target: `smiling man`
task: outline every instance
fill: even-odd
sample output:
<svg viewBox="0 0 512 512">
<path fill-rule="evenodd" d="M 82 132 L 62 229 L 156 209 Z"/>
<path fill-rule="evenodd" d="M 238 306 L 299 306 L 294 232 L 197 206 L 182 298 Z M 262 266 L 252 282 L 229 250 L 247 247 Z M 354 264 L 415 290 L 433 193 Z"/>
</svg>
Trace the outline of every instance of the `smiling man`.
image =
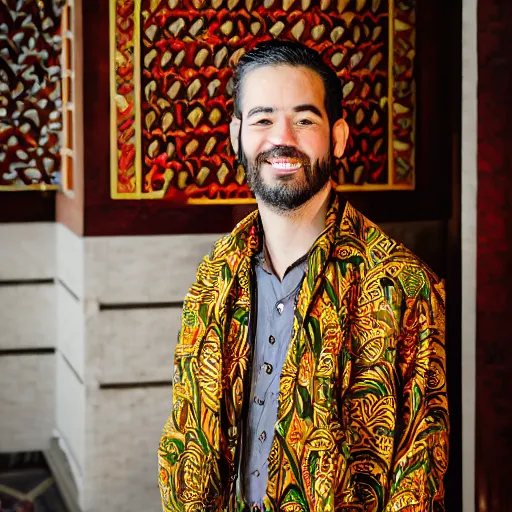
<svg viewBox="0 0 512 512">
<path fill-rule="evenodd" d="M 164 511 L 400 511 L 443 511 L 443 478 L 447 465 L 448 424 L 444 340 L 444 293 L 442 283 L 415 255 L 395 242 L 333 191 L 330 180 L 336 159 L 344 154 L 349 129 L 342 115 L 342 96 L 339 78 L 314 51 L 296 43 L 275 41 L 259 45 L 242 57 L 236 71 L 231 139 L 258 203 L 258 210 L 239 223 L 231 234 L 221 239 L 199 266 L 196 280 L 185 300 L 179 343 L 176 350 L 173 407 L 160 443 L 159 457 L 161 497 Z"/>
</svg>

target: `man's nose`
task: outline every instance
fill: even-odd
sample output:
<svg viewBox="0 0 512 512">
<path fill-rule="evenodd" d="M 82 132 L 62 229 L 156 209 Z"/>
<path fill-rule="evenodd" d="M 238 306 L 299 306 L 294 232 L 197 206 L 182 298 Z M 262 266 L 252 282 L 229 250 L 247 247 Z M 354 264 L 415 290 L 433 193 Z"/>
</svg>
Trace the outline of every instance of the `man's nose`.
<svg viewBox="0 0 512 512">
<path fill-rule="evenodd" d="M 286 120 L 275 121 L 270 134 L 269 140 L 273 145 L 278 146 L 291 146 L 295 147 L 297 144 L 297 140 L 295 132 L 293 127 L 293 123 Z"/>
</svg>

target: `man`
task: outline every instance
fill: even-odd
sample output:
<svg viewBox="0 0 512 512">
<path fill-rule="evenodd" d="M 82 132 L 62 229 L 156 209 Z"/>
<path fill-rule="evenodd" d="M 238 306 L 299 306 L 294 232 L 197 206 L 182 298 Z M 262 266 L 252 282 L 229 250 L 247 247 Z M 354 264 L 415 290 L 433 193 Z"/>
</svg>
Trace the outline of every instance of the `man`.
<svg viewBox="0 0 512 512">
<path fill-rule="evenodd" d="M 198 268 L 197 279 L 186 297 L 179 343 L 175 353 L 174 406 L 162 437 L 159 453 L 161 495 L 165 511 L 265 510 L 270 511 L 443 511 L 443 477 L 447 464 L 448 416 L 445 377 L 444 325 L 444 295 L 442 283 L 424 264 L 333 192 L 330 181 L 334 158 L 343 156 L 349 129 L 341 114 L 342 92 L 338 78 L 317 53 L 298 44 L 275 41 L 260 45 L 241 59 L 235 74 L 235 115 L 231 124 L 232 143 L 246 169 L 248 181 L 258 202 L 258 210 L 239 223 L 231 234 L 220 240 Z"/>
</svg>

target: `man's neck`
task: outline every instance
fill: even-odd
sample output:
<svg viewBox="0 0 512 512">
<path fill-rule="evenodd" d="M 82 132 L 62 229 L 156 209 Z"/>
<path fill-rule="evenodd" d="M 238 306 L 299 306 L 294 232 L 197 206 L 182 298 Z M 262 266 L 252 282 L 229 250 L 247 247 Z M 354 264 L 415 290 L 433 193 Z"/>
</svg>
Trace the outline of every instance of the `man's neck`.
<svg viewBox="0 0 512 512">
<path fill-rule="evenodd" d="M 273 269 L 277 277 L 282 280 L 287 268 L 309 251 L 313 244 L 325 227 L 326 216 L 331 189 L 329 181 L 326 186 L 305 204 L 295 210 L 288 212 L 277 211 L 263 203 L 259 203 L 259 211 L 262 221 L 266 249 Z"/>
</svg>

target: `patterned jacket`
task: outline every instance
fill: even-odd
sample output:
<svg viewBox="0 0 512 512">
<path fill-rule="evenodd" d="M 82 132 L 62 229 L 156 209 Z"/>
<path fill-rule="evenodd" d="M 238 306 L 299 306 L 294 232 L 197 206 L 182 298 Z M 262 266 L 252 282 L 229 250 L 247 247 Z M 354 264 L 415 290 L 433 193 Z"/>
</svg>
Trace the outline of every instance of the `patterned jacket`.
<svg viewBox="0 0 512 512">
<path fill-rule="evenodd" d="M 266 510 L 292 512 L 363 511 L 444 511 L 443 477 L 447 467 L 449 425 L 446 388 L 444 335 L 445 313 L 443 283 L 407 249 L 390 239 L 363 215 L 333 194 L 325 229 L 310 250 L 306 275 L 298 300 L 289 348 L 281 375 L 278 414 L 269 460 Z M 242 508 L 235 492 L 241 435 L 250 378 L 251 345 L 248 331 L 252 290 L 252 257 L 261 250 L 261 223 L 256 211 L 240 222 L 231 234 L 221 239 L 199 266 L 196 280 L 185 299 L 179 343 L 175 355 L 173 408 L 162 435 L 159 452 L 159 481 L 164 511 L 234 511 Z"/>
</svg>

